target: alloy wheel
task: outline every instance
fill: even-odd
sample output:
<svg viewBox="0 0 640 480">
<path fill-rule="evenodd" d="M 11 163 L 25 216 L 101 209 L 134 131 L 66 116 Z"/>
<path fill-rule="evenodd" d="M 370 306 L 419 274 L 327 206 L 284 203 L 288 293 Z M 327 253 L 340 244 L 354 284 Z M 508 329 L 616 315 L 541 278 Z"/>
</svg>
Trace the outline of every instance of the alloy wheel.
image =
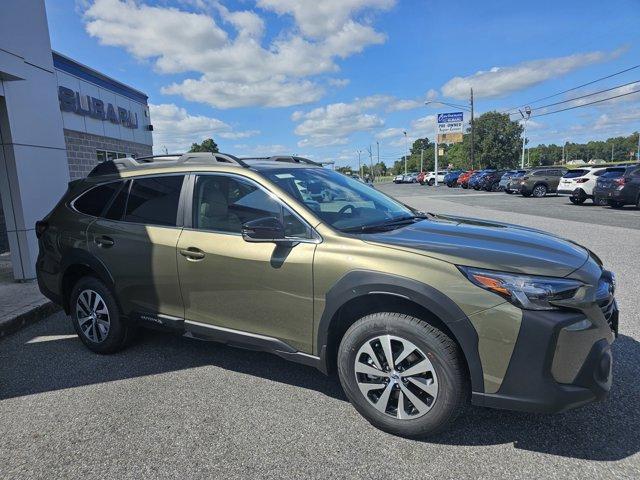
<svg viewBox="0 0 640 480">
<path fill-rule="evenodd" d="M 434 367 L 424 352 L 413 343 L 403 338 L 391 335 L 381 335 L 366 341 L 357 352 L 354 365 L 357 384 L 361 392 L 370 404 L 380 412 L 401 420 L 418 418 L 427 413 L 435 404 L 438 393 L 438 382 Z"/>
<path fill-rule="evenodd" d="M 533 193 L 534 197 L 542 197 L 546 194 L 547 190 L 545 186 L 543 185 L 539 185 L 534 188 Z"/>
<path fill-rule="evenodd" d="M 78 296 L 76 303 L 75 314 L 81 331 L 86 338 L 95 343 L 101 343 L 107 338 L 110 327 L 110 318 L 107 306 L 100 294 L 93 290 L 89 289 L 84 289 Z"/>
</svg>

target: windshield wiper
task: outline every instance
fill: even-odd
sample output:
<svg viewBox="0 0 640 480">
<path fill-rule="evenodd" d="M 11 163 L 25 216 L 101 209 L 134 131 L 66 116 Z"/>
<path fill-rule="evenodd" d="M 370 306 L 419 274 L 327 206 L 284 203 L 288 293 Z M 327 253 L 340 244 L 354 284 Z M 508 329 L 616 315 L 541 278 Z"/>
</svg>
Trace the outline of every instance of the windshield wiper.
<svg viewBox="0 0 640 480">
<path fill-rule="evenodd" d="M 374 224 L 364 225 L 344 228 L 340 230 L 349 233 L 363 233 L 367 232 L 391 230 L 403 226 L 415 223 L 416 220 L 419 220 L 431 218 L 430 214 L 426 214 L 420 211 L 419 214 L 410 216 L 393 219 L 390 219 L 386 221 Z"/>
</svg>

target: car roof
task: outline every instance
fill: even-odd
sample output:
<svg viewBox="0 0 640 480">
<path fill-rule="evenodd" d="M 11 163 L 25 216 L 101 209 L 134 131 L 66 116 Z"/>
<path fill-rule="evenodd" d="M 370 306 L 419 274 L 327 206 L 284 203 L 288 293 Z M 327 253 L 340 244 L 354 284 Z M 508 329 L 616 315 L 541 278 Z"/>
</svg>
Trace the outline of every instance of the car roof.
<svg viewBox="0 0 640 480">
<path fill-rule="evenodd" d="M 311 167 L 322 168 L 321 164 L 302 157 L 281 155 L 280 156 L 241 158 L 226 153 L 198 152 L 192 152 L 184 154 L 158 155 L 143 157 L 127 157 L 101 162 L 89 173 L 88 177 L 114 176 L 124 172 L 131 173 L 160 173 L 164 170 L 171 171 L 178 169 L 188 171 L 205 167 L 208 171 L 214 167 L 228 167 L 249 168 L 257 170 L 272 168 L 307 168 Z"/>
</svg>

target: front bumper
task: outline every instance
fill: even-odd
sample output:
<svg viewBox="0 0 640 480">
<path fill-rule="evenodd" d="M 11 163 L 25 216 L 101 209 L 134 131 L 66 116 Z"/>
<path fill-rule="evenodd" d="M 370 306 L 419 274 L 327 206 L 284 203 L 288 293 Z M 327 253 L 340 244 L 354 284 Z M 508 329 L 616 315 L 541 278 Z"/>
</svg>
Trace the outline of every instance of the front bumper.
<svg viewBox="0 0 640 480">
<path fill-rule="evenodd" d="M 614 300 L 606 315 L 611 331 L 603 336 L 601 327 L 579 328 L 587 317 L 582 312 L 552 311 L 524 311 L 518 339 L 503 381 L 496 393 L 472 392 L 472 403 L 486 407 L 534 412 L 551 413 L 563 411 L 605 398 L 611 386 L 612 376 L 612 359 L 610 344 L 617 333 L 618 317 L 617 305 Z M 558 360 L 566 359 L 569 352 L 574 365 L 558 365 Z M 567 383 L 559 382 L 556 377 L 568 375 L 573 379 Z"/>
</svg>

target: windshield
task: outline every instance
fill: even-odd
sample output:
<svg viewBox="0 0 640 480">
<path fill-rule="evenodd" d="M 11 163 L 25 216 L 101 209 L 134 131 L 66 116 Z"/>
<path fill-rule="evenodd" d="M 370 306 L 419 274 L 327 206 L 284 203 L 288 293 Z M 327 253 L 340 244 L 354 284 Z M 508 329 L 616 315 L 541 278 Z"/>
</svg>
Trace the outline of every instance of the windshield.
<svg viewBox="0 0 640 480">
<path fill-rule="evenodd" d="M 416 212 L 373 188 L 335 171 L 318 168 L 268 168 L 259 172 L 264 176 L 297 199 L 307 208 L 312 211 L 326 223 L 339 230 L 357 230 L 358 228 L 415 218 Z"/>
</svg>

